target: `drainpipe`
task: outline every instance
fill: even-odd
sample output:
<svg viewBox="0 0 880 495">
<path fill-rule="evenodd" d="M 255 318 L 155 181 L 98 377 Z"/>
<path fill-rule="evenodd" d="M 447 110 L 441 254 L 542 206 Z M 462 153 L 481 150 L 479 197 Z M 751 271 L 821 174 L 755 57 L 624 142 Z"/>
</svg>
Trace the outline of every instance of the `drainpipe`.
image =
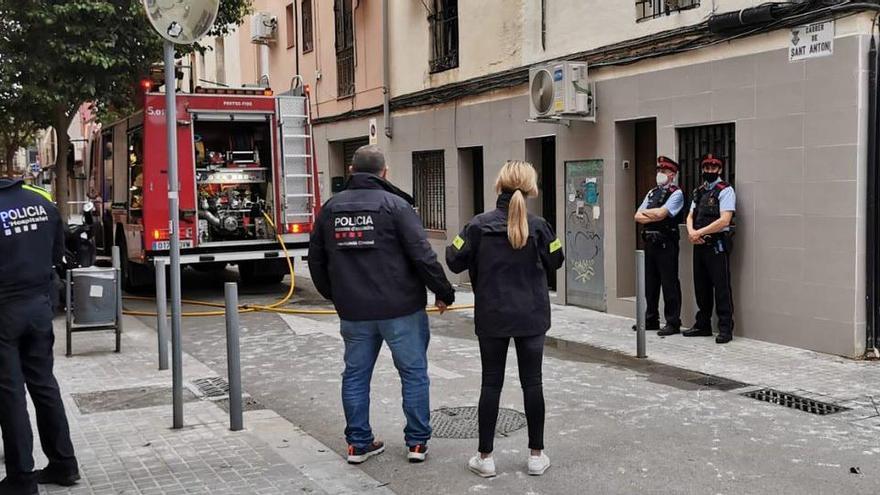
<svg viewBox="0 0 880 495">
<path fill-rule="evenodd" d="M 868 114 L 867 193 L 866 216 L 867 225 L 866 232 L 866 323 L 867 345 L 868 351 L 873 350 L 875 358 L 880 358 L 878 327 L 878 301 L 880 277 L 878 258 L 880 248 L 878 236 L 880 229 L 878 225 L 878 192 L 880 192 L 880 173 L 878 173 L 878 140 L 876 135 L 878 130 L 878 93 L 880 89 L 880 80 L 878 80 L 878 66 L 880 62 L 876 39 L 872 31 L 869 51 Z"/>
<path fill-rule="evenodd" d="M 383 61 L 383 89 L 384 97 L 383 108 L 384 128 L 385 136 L 391 139 L 393 135 L 390 108 L 390 80 L 389 37 L 389 5 L 390 0 L 382 0 L 382 39 Z"/>
<path fill-rule="evenodd" d="M 262 43 L 257 46 L 259 51 L 260 77 L 258 83 L 267 87 L 269 87 L 269 64 L 270 46 L 266 43 Z"/>
</svg>

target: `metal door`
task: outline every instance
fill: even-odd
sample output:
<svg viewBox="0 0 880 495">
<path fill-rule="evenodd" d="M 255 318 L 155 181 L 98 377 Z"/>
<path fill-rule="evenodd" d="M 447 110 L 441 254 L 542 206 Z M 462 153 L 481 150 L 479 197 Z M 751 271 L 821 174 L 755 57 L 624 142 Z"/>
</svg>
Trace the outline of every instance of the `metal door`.
<svg viewBox="0 0 880 495">
<path fill-rule="evenodd" d="M 603 160 L 587 160 L 583 161 L 569 161 L 565 163 L 566 185 L 565 209 L 566 219 L 566 303 L 606 312 L 606 297 L 604 281 L 604 250 L 603 241 L 604 235 L 603 220 Z"/>
</svg>

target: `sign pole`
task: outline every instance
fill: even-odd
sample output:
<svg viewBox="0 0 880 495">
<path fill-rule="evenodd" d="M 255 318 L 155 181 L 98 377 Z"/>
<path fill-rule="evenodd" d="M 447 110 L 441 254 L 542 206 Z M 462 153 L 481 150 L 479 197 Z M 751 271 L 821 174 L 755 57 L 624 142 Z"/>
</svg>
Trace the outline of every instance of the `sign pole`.
<svg viewBox="0 0 880 495">
<path fill-rule="evenodd" d="M 183 393 L 182 370 L 181 327 L 180 237 L 179 220 L 179 196 L 176 101 L 176 74 L 174 56 L 175 51 L 173 43 L 166 41 L 164 47 L 167 143 L 168 153 L 168 188 L 170 227 L 170 275 L 171 309 L 172 367 L 173 395 L 173 429 L 183 428 Z"/>
</svg>

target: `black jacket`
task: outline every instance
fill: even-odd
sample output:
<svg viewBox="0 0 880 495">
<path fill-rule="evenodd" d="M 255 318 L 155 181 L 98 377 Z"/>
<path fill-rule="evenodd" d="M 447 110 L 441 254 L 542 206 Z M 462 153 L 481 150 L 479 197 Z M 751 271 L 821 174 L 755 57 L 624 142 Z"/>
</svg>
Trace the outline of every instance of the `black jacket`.
<svg viewBox="0 0 880 495">
<path fill-rule="evenodd" d="M 448 305 L 454 303 L 454 291 L 428 241 L 421 221 L 413 208 L 411 197 L 380 177 L 370 174 L 356 173 L 351 176 L 346 188 L 326 202 L 318 217 L 309 247 L 308 262 L 311 275 L 317 289 L 325 298 L 332 300 L 341 319 L 357 321 L 390 319 L 408 315 L 424 309 L 427 303 L 426 286 Z"/>
<path fill-rule="evenodd" d="M 564 260 L 562 246 L 548 222 L 542 218 L 528 214 L 529 238 L 526 246 L 518 250 L 513 249 L 507 237 L 507 225 L 508 207 L 511 195 L 505 192 L 497 200 L 497 209 L 474 217 L 446 250 L 446 264 L 453 272 L 458 273 L 468 269 L 475 294 L 475 326 L 477 335 L 492 337 L 513 337 L 545 334 L 551 323 L 547 273 L 561 267 Z"/>
<path fill-rule="evenodd" d="M 0 179 L 0 304 L 16 299 L 49 294 L 52 286 L 53 266 L 61 263 L 64 250 L 64 238 L 62 221 L 49 193 L 38 187 L 23 184 L 20 180 Z"/>
</svg>

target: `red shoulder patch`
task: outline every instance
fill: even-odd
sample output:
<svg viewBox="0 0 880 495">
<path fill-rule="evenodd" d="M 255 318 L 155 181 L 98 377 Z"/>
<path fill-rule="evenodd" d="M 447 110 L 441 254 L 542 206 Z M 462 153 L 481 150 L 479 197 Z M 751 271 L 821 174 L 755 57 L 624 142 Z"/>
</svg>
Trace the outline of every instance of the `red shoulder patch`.
<svg viewBox="0 0 880 495">
<path fill-rule="evenodd" d="M 668 189 L 670 192 L 671 193 L 678 191 L 680 189 L 675 185 L 670 185 L 668 188 Z"/>
<path fill-rule="evenodd" d="M 721 190 L 725 189 L 730 186 L 729 185 L 729 184 L 723 181 L 719 181 L 715 186 L 716 189 Z"/>
</svg>

